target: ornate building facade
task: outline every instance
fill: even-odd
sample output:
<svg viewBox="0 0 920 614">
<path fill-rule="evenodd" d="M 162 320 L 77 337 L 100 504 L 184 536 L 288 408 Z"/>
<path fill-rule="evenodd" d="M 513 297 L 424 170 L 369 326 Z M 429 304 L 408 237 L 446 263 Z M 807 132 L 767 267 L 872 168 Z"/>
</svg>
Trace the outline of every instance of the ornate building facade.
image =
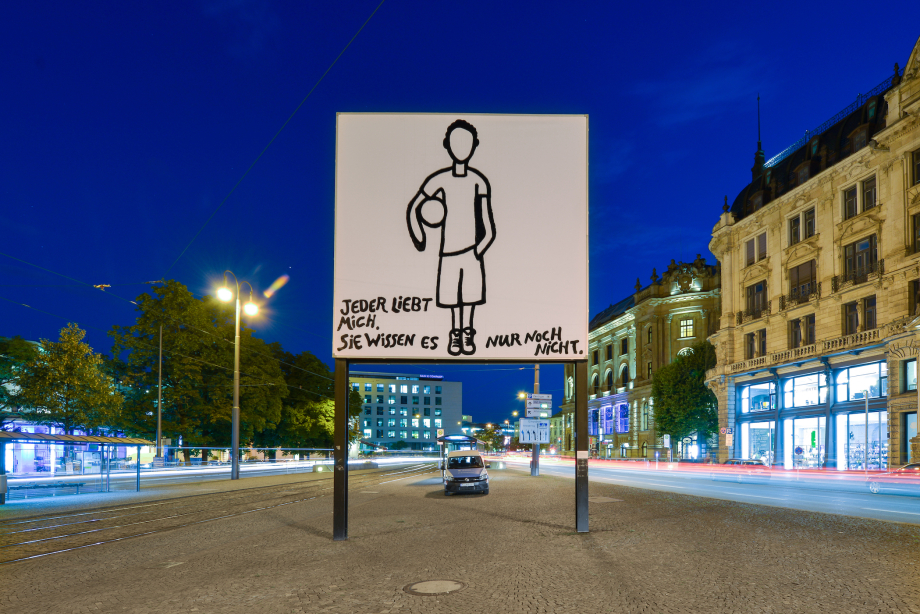
<svg viewBox="0 0 920 614">
<path fill-rule="evenodd" d="M 766 161 L 759 142 L 750 183 L 723 212 L 713 231 L 710 248 L 722 265 L 723 296 L 720 329 L 710 337 L 718 357 L 717 367 L 707 373 L 707 382 L 718 398 L 720 430 L 719 457 L 759 458 L 784 467 L 823 467 L 839 469 L 877 469 L 918 459 L 917 418 L 917 356 L 920 345 L 920 90 L 920 40 L 903 71 L 896 66 L 893 75 L 778 155 Z"/>
<path fill-rule="evenodd" d="M 700 255 L 692 263 L 672 262 L 660 278 L 654 270 L 649 285 L 643 287 L 637 279 L 636 292 L 595 315 L 589 325 L 589 448 L 601 458 L 655 458 L 655 452 L 660 450 L 660 435 L 656 430 L 651 395 L 652 376 L 657 369 L 671 362 L 676 356 L 714 332 L 720 312 L 720 267 L 707 264 Z M 559 454 L 574 455 L 573 425 L 574 421 L 574 375 L 572 366 L 566 366 L 564 403 L 551 420 L 551 439 Z M 684 456 L 706 455 L 706 443 L 689 440 L 682 443 Z"/>
</svg>

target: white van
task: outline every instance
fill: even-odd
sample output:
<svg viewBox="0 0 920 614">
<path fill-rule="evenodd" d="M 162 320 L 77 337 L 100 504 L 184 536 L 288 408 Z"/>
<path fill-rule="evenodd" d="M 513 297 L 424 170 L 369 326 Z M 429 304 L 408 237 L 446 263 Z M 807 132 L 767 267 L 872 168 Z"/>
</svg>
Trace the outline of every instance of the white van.
<svg viewBox="0 0 920 614">
<path fill-rule="evenodd" d="M 490 465 L 484 459 L 478 450 L 456 450 L 449 452 L 442 467 L 444 486 L 446 496 L 463 492 L 489 494 L 489 478 L 487 470 Z"/>
</svg>

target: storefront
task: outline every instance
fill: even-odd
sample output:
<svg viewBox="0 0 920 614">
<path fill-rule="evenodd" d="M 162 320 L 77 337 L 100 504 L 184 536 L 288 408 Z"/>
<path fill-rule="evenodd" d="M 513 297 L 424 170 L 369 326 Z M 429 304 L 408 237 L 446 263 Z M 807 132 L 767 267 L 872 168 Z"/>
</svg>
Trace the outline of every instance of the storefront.
<svg viewBox="0 0 920 614">
<path fill-rule="evenodd" d="M 883 470 L 888 467 L 887 397 L 888 389 L 887 360 L 844 366 L 827 372 L 823 370 L 789 376 L 773 376 L 737 386 L 736 436 L 732 456 L 761 460 L 772 465 L 779 463 L 786 469 L 804 469 L 830 467 L 842 470 L 866 469 Z M 916 434 L 916 413 L 911 423 L 909 417 L 902 428 L 906 440 Z M 865 410 L 868 396 L 868 418 Z"/>
</svg>

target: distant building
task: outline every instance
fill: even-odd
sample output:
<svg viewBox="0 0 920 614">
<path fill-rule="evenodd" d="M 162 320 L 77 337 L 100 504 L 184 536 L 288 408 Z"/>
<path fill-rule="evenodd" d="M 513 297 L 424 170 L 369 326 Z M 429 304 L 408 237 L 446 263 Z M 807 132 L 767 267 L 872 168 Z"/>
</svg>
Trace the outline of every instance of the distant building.
<svg viewBox="0 0 920 614">
<path fill-rule="evenodd" d="M 359 392 L 363 398 L 362 411 L 359 419 L 362 432 L 362 439 L 374 445 L 390 449 L 433 450 L 437 448 L 436 440 L 439 435 L 460 433 L 462 425 L 462 383 L 446 381 L 440 375 L 392 374 L 352 371 L 349 377 L 352 389 Z"/>
<path fill-rule="evenodd" d="M 653 270 L 650 284 L 643 288 L 637 279 L 636 292 L 595 315 L 589 323 L 589 370 L 588 375 L 589 449 L 602 458 L 654 458 L 654 451 L 660 448 L 660 435 L 655 428 L 654 411 L 650 398 L 653 373 L 660 367 L 670 363 L 680 354 L 690 351 L 690 346 L 707 338 L 717 328 L 721 296 L 720 269 L 718 265 L 709 265 L 700 255 L 691 263 L 672 261 L 661 277 Z M 565 365 L 564 403 L 551 420 L 551 443 L 560 455 L 574 455 L 574 374 L 572 365 Z M 708 441 L 698 441 L 694 436 L 673 444 L 678 454 L 686 458 L 698 458 L 708 454 Z"/>
<path fill-rule="evenodd" d="M 917 357 L 920 346 L 920 102 L 920 44 L 918 40 L 903 72 L 898 70 L 794 144 L 767 161 L 758 141 L 751 181 L 723 211 L 712 233 L 710 248 L 722 264 L 723 297 L 720 329 L 711 337 L 719 362 L 706 379 L 718 398 L 721 460 L 731 456 L 760 458 L 785 467 L 825 467 L 839 469 L 877 469 L 919 460 L 920 442 L 917 436 Z M 868 391 L 868 425 L 863 391 Z"/>
</svg>

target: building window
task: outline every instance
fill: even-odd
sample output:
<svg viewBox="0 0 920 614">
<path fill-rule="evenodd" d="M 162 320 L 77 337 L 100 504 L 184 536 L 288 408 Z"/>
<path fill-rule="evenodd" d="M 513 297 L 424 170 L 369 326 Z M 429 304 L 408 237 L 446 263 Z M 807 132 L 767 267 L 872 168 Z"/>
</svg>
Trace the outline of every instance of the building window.
<svg viewBox="0 0 920 614">
<path fill-rule="evenodd" d="M 911 246 L 912 253 L 916 253 L 920 252 L 920 213 L 911 216 L 912 228 Z"/>
<path fill-rule="evenodd" d="M 868 364 L 841 370 L 836 376 L 837 392 L 837 402 L 863 400 L 863 391 L 868 391 L 870 399 L 887 396 L 887 360 L 875 363 Z"/>
<path fill-rule="evenodd" d="M 608 371 L 606 377 L 606 382 L 607 388 L 606 388 L 608 391 L 613 390 L 613 376 L 612 371 Z"/>
<path fill-rule="evenodd" d="M 406 418 L 400 418 L 399 422 L 399 426 L 402 427 L 407 427 L 408 425 L 408 419 Z"/>
<path fill-rule="evenodd" d="M 363 432 L 364 437 L 367 438 L 371 438 L 372 436 L 372 430 L 370 429 L 364 429 Z"/>
<path fill-rule="evenodd" d="M 400 408 L 400 410 L 399 414 L 402 416 L 406 416 L 408 415 L 408 411 L 407 408 L 403 407 L 404 408 Z"/>
<path fill-rule="evenodd" d="M 399 436 L 402 440 L 403 439 L 407 438 L 407 432 L 406 430 L 403 430 L 399 431 Z"/>
<path fill-rule="evenodd" d="M 417 430 L 413 430 L 412 433 L 412 439 L 419 439 L 419 431 Z"/>
<path fill-rule="evenodd" d="M 598 350 L 594 350 L 592 353 L 592 365 L 596 365 L 599 363 L 598 354 Z"/>
<path fill-rule="evenodd" d="M 408 392 L 408 385 L 400 385 L 400 393 L 403 394 L 407 394 Z"/>
<path fill-rule="evenodd" d="M 916 316 L 919 312 L 918 307 L 920 307 L 920 281 L 914 280 L 909 283 L 909 290 L 910 316 Z"/>
<path fill-rule="evenodd" d="M 620 346 L 621 344 L 621 350 L 620 355 L 624 355 L 628 354 L 628 338 L 624 337 L 625 338 L 621 339 Z"/>
<path fill-rule="evenodd" d="M 776 409 L 776 390 L 774 382 L 765 382 L 746 386 L 741 391 L 741 413 L 747 413 L 774 410 Z"/>
<path fill-rule="evenodd" d="M 751 285 L 746 288 L 746 300 L 747 314 L 755 319 L 760 317 L 762 312 L 766 309 L 767 301 L 766 280 Z"/>
<path fill-rule="evenodd" d="M 865 325 L 862 330 L 872 330 L 877 327 L 876 308 L 876 298 L 873 294 L 873 296 L 862 299 L 865 318 Z"/>
<path fill-rule="evenodd" d="M 767 255 L 767 237 L 766 233 L 763 233 L 758 236 L 747 241 L 746 244 L 746 267 L 756 262 L 765 259 Z"/>
<path fill-rule="evenodd" d="M 372 391 L 372 384 L 370 383 L 365 383 L 365 391 Z"/>
<path fill-rule="evenodd" d="M 431 393 L 431 387 L 428 385 L 427 385 L 423 387 L 423 394 L 425 394 L 427 395 Z"/>
<path fill-rule="evenodd" d="M 440 408 L 436 408 L 434 414 L 436 416 L 440 416 L 442 415 L 442 411 Z"/>
<path fill-rule="evenodd" d="M 797 170 L 797 185 L 801 185 L 808 181 L 809 177 L 809 172 L 810 168 L 808 163 L 801 165 Z"/>
<path fill-rule="evenodd" d="M 917 390 L 917 359 L 915 358 L 902 362 L 902 393 Z"/>
<path fill-rule="evenodd" d="M 382 427 L 383 426 L 384 420 L 383 418 L 378 418 L 376 422 L 376 423 L 378 427 Z"/>
<path fill-rule="evenodd" d="M 599 382 L 598 375 L 594 374 L 592 378 L 590 393 L 596 395 L 599 391 Z"/>
<path fill-rule="evenodd" d="M 419 392 L 419 385 L 412 385 L 412 394 L 418 394 Z"/>
<path fill-rule="evenodd" d="M 432 415 L 430 414 L 431 410 L 430 407 L 426 407 L 425 406 L 423 415 L 428 416 Z"/>
<path fill-rule="evenodd" d="M 823 373 L 816 374 L 787 379 L 784 384 L 784 407 L 791 408 L 823 404 L 827 403 L 827 376 Z"/>
<path fill-rule="evenodd" d="M 387 426 L 390 427 L 395 427 L 396 425 L 396 419 L 394 418 L 389 418 L 387 421 Z"/>
<path fill-rule="evenodd" d="M 758 210 L 762 207 L 763 203 L 763 192 L 759 192 L 750 198 L 749 203 L 749 211 L 754 212 Z"/>
<path fill-rule="evenodd" d="M 395 438 L 396 436 L 396 431 L 394 430 L 391 430 L 387 431 L 387 437 L 391 439 Z"/>
<path fill-rule="evenodd" d="M 814 235 L 816 231 L 815 218 L 815 209 L 811 208 L 794 217 L 789 220 L 790 239 L 788 240 L 791 246 Z"/>
<path fill-rule="evenodd" d="M 423 399 L 424 406 L 425 405 L 430 405 L 430 398 L 429 396 L 425 396 Z"/>
<path fill-rule="evenodd" d="M 680 320 L 680 338 L 687 338 L 694 337 L 693 324 L 693 319 Z"/>
<path fill-rule="evenodd" d="M 436 394 L 441 394 L 442 392 L 442 387 L 440 386 L 436 386 L 435 389 Z"/>
<path fill-rule="evenodd" d="M 648 362 L 647 365 L 647 378 L 650 379 L 652 378 L 652 362 Z"/>
<path fill-rule="evenodd" d="M 863 197 L 862 210 L 865 211 L 876 206 L 877 202 L 876 194 L 876 178 L 874 177 L 867 180 L 862 183 L 862 195 Z"/>
<path fill-rule="evenodd" d="M 629 377 L 630 377 L 628 365 L 624 364 L 621 369 L 620 374 L 620 381 L 621 387 L 627 387 L 629 382 Z"/>
<path fill-rule="evenodd" d="M 858 302 L 854 302 L 843 305 L 843 335 L 848 335 L 856 333 L 858 330 L 859 315 L 858 317 Z"/>
<path fill-rule="evenodd" d="M 608 344 L 606 347 L 606 360 L 608 361 L 612 360 L 612 344 Z"/>
<path fill-rule="evenodd" d="M 427 440 L 428 439 L 430 439 L 430 431 L 423 431 L 423 438 Z"/>
<path fill-rule="evenodd" d="M 396 385 L 394 384 L 389 384 L 388 387 L 389 393 L 394 394 L 396 393 Z"/>
<path fill-rule="evenodd" d="M 364 401 L 362 401 L 366 404 L 370 404 L 371 402 L 371 395 L 365 395 L 364 397 Z"/>
<path fill-rule="evenodd" d="M 372 413 L 372 409 L 369 407 L 368 406 L 365 410 L 365 415 L 371 415 Z"/>
<path fill-rule="evenodd" d="M 816 276 L 816 261 L 812 260 L 789 269 L 789 277 L 790 285 L 789 300 L 795 303 L 802 301 L 807 301 L 813 293 L 817 291 Z"/>
<path fill-rule="evenodd" d="M 920 150 L 912 152 L 912 173 L 913 185 L 920 184 Z"/>
<path fill-rule="evenodd" d="M 869 273 L 875 272 L 877 263 L 877 243 L 875 234 L 864 239 L 845 246 L 844 251 L 844 267 L 847 282 L 851 280 L 857 283 L 862 283 Z"/>
<path fill-rule="evenodd" d="M 413 405 L 419 405 L 419 398 L 418 396 L 414 396 L 412 397 L 413 401 L 412 400 Z"/>
<path fill-rule="evenodd" d="M 363 425 L 364 427 L 368 427 L 371 426 L 371 421 L 369 420 L 363 420 Z"/>
<path fill-rule="evenodd" d="M 649 426 L 649 410 L 647 401 L 643 401 L 642 406 L 640 417 L 640 429 L 643 431 L 647 431 Z"/>
<path fill-rule="evenodd" d="M 811 345 L 815 343 L 815 315 L 811 314 L 801 318 L 795 319 L 790 322 L 790 348 L 796 348 Z"/>
<path fill-rule="evenodd" d="M 648 456 L 648 446 L 647 442 L 643 442 L 642 447 L 642 457 L 645 458 Z"/>
<path fill-rule="evenodd" d="M 857 188 L 854 186 L 843 191 L 844 215 L 844 219 L 849 219 L 858 214 L 857 192 Z"/>
<path fill-rule="evenodd" d="M 418 428 L 419 426 L 419 418 L 412 418 L 411 421 L 411 426 L 414 428 Z"/>
<path fill-rule="evenodd" d="M 745 358 L 748 359 L 766 355 L 766 329 L 762 329 L 757 331 L 752 332 L 745 335 Z"/>
<path fill-rule="evenodd" d="M 435 397 L 435 404 L 436 406 L 440 406 L 441 404 L 441 397 Z"/>
<path fill-rule="evenodd" d="M 396 408 L 394 407 L 390 407 L 389 410 L 389 414 L 392 415 L 396 415 Z"/>
<path fill-rule="evenodd" d="M 435 418 L 434 423 L 436 429 L 441 429 L 442 427 L 442 420 L 440 419 L 436 419 Z"/>
<path fill-rule="evenodd" d="M 376 386 L 376 391 L 379 392 L 384 392 L 384 385 L 380 383 L 379 382 Z"/>
<path fill-rule="evenodd" d="M 424 420 L 423 418 L 423 424 L 424 428 L 430 428 L 431 426 L 431 421 L 429 418 L 425 418 Z"/>
<path fill-rule="evenodd" d="M 383 407 L 378 407 L 377 410 L 377 415 L 382 415 L 384 414 Z"/>
<path fill-rule="evenodd" d="M 652 343 L 653 334 L 653 330 L 650 326 L 647 331 L 647 343 Z"/>
</svg>

